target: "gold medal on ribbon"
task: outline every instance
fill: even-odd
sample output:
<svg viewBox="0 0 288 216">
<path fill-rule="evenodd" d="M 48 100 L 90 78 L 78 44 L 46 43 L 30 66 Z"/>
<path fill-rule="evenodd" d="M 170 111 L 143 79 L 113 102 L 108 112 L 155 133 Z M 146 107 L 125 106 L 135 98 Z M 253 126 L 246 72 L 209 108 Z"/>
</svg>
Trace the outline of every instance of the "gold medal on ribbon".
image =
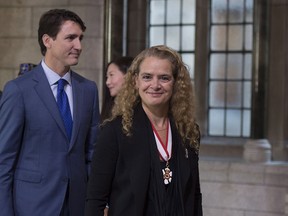
<svg viewBox="0 0 288 216">
<path fill-rule="evenodd" d="M 163 177 L 165 186 L 166 185 L 168 184 L 171 183 L 172 179 L 172 172 L 169 168 L 169 167 L 164 168 L 166 169 L 162 169 Z"/>
</svg>

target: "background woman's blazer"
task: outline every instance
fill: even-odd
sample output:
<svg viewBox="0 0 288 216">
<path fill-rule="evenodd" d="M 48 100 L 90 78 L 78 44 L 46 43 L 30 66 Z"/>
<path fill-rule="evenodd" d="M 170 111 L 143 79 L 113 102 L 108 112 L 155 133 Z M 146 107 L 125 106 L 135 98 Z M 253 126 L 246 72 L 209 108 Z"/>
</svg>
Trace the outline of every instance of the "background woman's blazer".
<svg viewBox="0 0 288 216">
<path fill-rule="evenodd" d="M 88 185 L 86 207 L 86 212 L 85 216 L 103 215 L 103 209 L 108 201 L 108 196 L 110 205 L 109 210 L 109 216 L 140 216 L 144 215 L 145 209 L 145 205 L 148 193 L 151 157 L 151 153 L 150 146 L 157 149 L 151 125 L 141 106 L 138 106 L 134 115 L 132 137 L 123 136 L 121 120 L 120 118 L 106 124 L 100 132 L 99 139 L 96 144 L 91 169 L 91 174 Z M 180 174 L 180 194 L 183 210 L 187 216 L 202 216 L 201 195 L 199 182 L 198 159 L 198 155 L 191 147 L 186 150 L 172 122 L 172 138 L 174 143 L 178 143 L 177 159 L 177 170 Z M 111 188 L 111 193 L 109 197 L 110 190 Z"/>
<path fill-rule="evenodd" d="M 91 159 L 92 151 L 97 135 L 99 116 L 98 91 L 95 83 L 84 78 L 74 72 L 71 73 L 73 96 L 73 129 L 71 141 L 68 140 L 56 102 L 42 67 L 40 64 L 29 73 L 7 83 L 0 102 L 0 215 L 11 216 L 17 215 L 24 216 L 59 216 L 67 188 L 69 188 L 69 203 L 71 211 L 70 216 L 82 216 L 84 209 L 88 166 Z"/>
</svg>

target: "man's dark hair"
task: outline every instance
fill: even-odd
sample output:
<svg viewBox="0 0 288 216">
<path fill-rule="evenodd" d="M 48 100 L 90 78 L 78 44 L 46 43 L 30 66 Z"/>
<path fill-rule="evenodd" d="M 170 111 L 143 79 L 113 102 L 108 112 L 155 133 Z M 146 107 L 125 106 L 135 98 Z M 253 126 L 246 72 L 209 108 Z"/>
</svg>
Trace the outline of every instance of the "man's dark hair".
<svg viewBox="0 0 288 216">
<path fill-rule="evenodd" d="M 87 29 L 84 23 L 80 17 L 75 13 L 71 11 L 64 9 L 53 9 L 44 13 L 41 17 L 39 22 L 38 35 L 38 40 L 40 47 L 42 55 L 44 56 L 46 52 L 46 48 L 42 40 L 43 35 L 46 34 L 55 39 L 60 30 L 61 27 L 64 22 L 69 20 L 79 24 L 83 32 Z"/>
</svg>

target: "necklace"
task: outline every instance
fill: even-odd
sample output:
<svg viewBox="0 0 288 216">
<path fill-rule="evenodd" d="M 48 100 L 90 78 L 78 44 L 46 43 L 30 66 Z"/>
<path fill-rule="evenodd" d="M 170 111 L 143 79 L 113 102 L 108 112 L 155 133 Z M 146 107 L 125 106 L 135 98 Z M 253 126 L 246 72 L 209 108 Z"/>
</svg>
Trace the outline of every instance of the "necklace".
<svg viewBox="0 0 288 216">
<path fill-rule="evenodd" d="M 172 182 L 172 172 L 169 166 L 169 159 L 171 158 L 172 148 L 172 136 L 170 124 L 168 120 L 167 119 L 166 135 L 167 139 L 165 144 L 161 141 L 160 137 L 157 131 L 153 125 L 152 123 L 151 123 L 154 135 L 156 141 L 157 147 L 160 157 L 163 161 L 166 161 L 166 166 L 162 171 L 164 183 L 166 185 Z"/>
</svg>

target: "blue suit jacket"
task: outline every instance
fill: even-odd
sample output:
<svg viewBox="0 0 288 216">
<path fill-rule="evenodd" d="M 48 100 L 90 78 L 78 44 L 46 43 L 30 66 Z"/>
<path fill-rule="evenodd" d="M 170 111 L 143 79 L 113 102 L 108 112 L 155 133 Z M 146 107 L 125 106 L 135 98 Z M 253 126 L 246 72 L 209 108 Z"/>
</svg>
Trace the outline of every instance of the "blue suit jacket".
<svg viewBox="0 0 288 216">
<path fill-rule="evenodd" d="M 56 102 L 42 67 L 40 64 L 29 73 L 7 83 L 4 89 L 0 105 L 0 209 L 1 215 L 10 216 L 16 215 L 25 216 L 59 216 L 67 189 L 69 189 L 69 201 L 70 215 L 83 216 L 87 178 L 92 153 L 97 136 L 99 117 L 98 91 L 96 84 L 73 72 L 71 72 L 73 93 L 73 128 L 71 141 L 68 140 Z"/>
</svg>

